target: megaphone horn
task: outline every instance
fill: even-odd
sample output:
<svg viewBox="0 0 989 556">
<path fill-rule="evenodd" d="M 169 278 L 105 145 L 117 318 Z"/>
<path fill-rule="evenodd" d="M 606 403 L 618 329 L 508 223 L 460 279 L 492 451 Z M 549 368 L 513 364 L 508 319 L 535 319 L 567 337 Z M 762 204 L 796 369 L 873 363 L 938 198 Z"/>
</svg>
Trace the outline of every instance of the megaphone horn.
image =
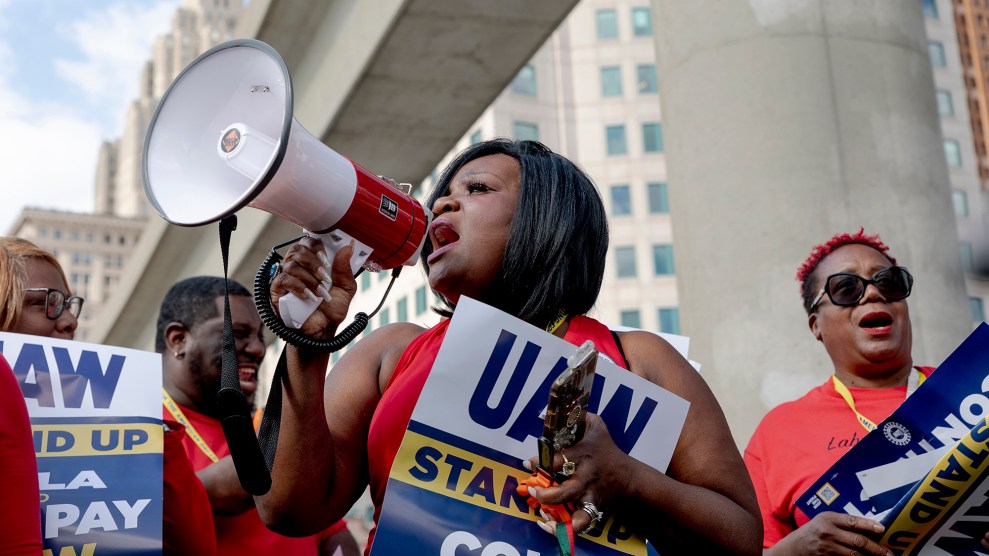
<svg viewBox="0 0 989 556">
<path fill-rule="evenodd" d="M 156 212 L 167 221 L 182 226 L 198 226 L 224 219 L 247 205 L 275 214 L 321 236 L 328 255 L 353 238 L 358 242 L 356 265 L 367 263 L 379 270 L 415 263 L 432 215 L 411 197 L 321 143 L 293 119 L 293 86 L 286 65 L 274 49 L 260 41 L 247 39 L 225 42 L 203 53 L 178 75 L 160 101 L 151 120 L 144 145 L 142 171 L 145 192 Z M 217 403 L 224 431 L 241 484 L 250 494 L 261 495 L 272 485 L 269 470 L 277 443 L 277 418 L 269 419 L 267 410 L 262 430 L 275 430 L 263 456 L 254 433 L 245 398 L 239 390 L 235 365 L 226 364 Z M 287 324 L 299 327 L 319 304 L 287 294 L 279 299 L 280 316 Z M 354 323 L 330 343 L 334 349 L 351 340 L 368 322 L 367 315 L 358 314 Z M 226 258 L 231 219 L 221 223 L 221 250 Z M 224 338 L 224 360 L 235 360 L 233 337 Z M 280 381 L 276 378 L 271 394 L 280 402 Z"/>
<path fill-rule="evenodd" d="M 257 40 L 240 39 L 223 43 L 202 54 L 178 75 L 160 101 L 149 126 L 143 153 L 143 178 L 145 191 L 155 211 L 169 222 L 183 226 L 197 226 L 217 221 L 248 205 L 272 213 L 316 234 L 338 229 L 370 248 L 369 263 L 383 270 L 416 262 L 431 215 L 412 197 L 321 143 L 293 118 L 293 87 L 285 62 L 271 46 Z"/>
</svg>

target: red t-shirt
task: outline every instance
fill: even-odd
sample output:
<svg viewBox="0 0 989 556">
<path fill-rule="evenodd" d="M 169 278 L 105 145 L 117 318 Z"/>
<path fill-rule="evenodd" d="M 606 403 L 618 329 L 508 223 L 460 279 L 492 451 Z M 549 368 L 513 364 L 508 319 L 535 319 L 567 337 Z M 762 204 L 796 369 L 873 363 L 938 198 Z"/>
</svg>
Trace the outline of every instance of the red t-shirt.
<svg viewBox="0 0 989 556">
<path fill-rule="evenodd" d="M 374 521 L 378 520 L 390 470 L 403 438 L 419 396 L 437 355 L 450 322 L 446 319 L 415 338 L 402 354 L 377 405 L 369 427 L 368 440 L 369 481 L 371 498 L 374 505 Z M 625 360 L 608 328 L 594 319 L 584 316 L 571 317 L 564 340 L 578 346 L 587 340 L 592 340 L 600 352 L 625 369 Z M 370 551 L 375 532 L 373 528 L 369 535 L 366 553 Z"/>
<path fill-rule="evenodd" d="M 755 487 L 764 526 L 764 548 L 771 547 L 810 519 L 795 506 L 796 500 L 854 445 L 858 443 L 867 432 L 829 380 L 800 398 L 780 405 L 770 411 L 761 421 L 744 452 L 744 460 Z M 876 424 L 890 415 L 906 398 L 906 386 L 891 388 L 849 388 L 858 411 Z M 934 369 L 922 366 L 921 371 L 927 376 Z"/>
<path fill-rule="evenodd" d="M 216 535 L 217 551 L 218 556 L 239 556 L 250 554 L 284 556 L 304 556 L 316 555 L 319 541 L 346 528 L 346 523 L 342 520 L 319 534 L 307 537 L 288 537 L 277 534 L 266 527 L 255 508 L 235 516 L 213 516 Z M 187 419 L 219 459 L 230 454 L 219 420 L 179 405 Z M 187 433 L 182 440 L 184 451 L 196 472 L 214 463 L 205 455 Z"/>
<path fill-rule="evenodd" d="M 3 500 L 0 510 L 0 556 L 38 556 L 42 550 L 42 534 L 38 470 L 30 422 L 22 391 L 10 367 L 0 354 L 0 496 Z"/>
<path fill-rule="evenodd" d="M 166 429 L 163 444 L 163 552 L 165 556 L 195 554 L 205 556 L 212 556 L 216 554 L 216 541 L 213 518 L 207 492 L 195 473 L 183 447 L 184 427 L 178 423 L 165 419 Z"/>
</svg>

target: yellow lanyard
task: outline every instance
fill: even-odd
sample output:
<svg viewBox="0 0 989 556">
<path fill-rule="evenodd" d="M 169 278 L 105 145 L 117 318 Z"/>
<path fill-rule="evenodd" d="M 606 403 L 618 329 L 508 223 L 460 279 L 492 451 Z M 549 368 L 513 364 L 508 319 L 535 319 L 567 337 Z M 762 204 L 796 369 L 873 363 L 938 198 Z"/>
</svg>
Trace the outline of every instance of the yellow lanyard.
<svg viewBox="0 0 989 556">
<path fill-rule="evenodd" d="M 554 320 L 547 324 L 546 331 L 552 334 L 565 322 L 568 317 L 567 313 L 561 309 L 559 309 L 557 315 Z"/>
<path fill-rule="evenodd" d="M 845 401 L 856 416 L 857 420 L 869 433 L 877 427 L 875 423 L 857 411 L 853 396 L 845 384 L 834 374 L 832 378 L 835 389 Z M 913 368 L 908 379 L 907 397 L 920 385 L 927 378 L 923 373 L 919 373 L 917 369 Z"/>
<path fill-rule="evenodd" d="M 214 463 L 220 460 L 208 445 L 185 415 L 181 409 L 163 387 L 162 391 L 163 397 L 163 404 L 174 419 L 185 427 L 186 433 L 196 444 L 205 455 Z"/>
</svg>

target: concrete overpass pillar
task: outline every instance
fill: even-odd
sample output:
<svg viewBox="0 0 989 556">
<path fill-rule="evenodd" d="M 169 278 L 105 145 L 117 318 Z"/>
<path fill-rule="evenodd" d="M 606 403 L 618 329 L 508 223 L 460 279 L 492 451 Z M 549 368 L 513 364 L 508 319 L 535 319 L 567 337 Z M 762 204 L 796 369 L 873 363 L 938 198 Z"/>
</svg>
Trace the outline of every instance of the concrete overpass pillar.
<svg viewBox="0 0 989 556">
<path fill-rule="evenodd" d="M 909 302 L 912 315 L 915 363 L 937 365 L 971 330 L 934 91 L 920 2 L 889 0 L 748 0 L 653 0 L 680 309 L 684 333 L 692 336 L 691 357 L 704 365 L 702 372 L 725 408 L 737 442 L 743 447 L 765 411 L 823 382 L 833 369 L 823 349 L 809 333 L 794 273 L 811 248 L 841 230 L 880 233 L 895 257 L 915 275 L 917 285 Z"/>
</svg>

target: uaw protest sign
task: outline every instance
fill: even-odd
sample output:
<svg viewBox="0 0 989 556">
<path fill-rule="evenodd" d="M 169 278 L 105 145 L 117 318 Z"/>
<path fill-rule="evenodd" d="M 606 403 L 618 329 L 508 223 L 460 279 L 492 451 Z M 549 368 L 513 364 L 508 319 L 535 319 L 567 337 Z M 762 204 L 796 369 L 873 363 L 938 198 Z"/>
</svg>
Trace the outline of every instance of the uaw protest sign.
<svg viewBox="0 0 989 556">
<path fill-rule="evenodd" d="M 158 354 L 109 346 L 0 332 L 0 351 L 12 368 L 24 394 L 32 426 L 35 449 L 38 460 L 44 556 L 143 555 L 162 554 L 162 481 L 161 360 Z"/>
<path fill-rule="evenodd" d="M 541 434 L 550 385 L 578 347 L 475 300 L 461 298 L 417 405 L 392 468 L 373 547 L 373 556 L 400 554 L 547 556 L 559 553 L 558 541 L 535 525 L 540 516 L 516 492 L 516 486 L 530 475 L 521 463 L 537 454 L 537 439 Z M 601 357 L 597 364 L 589 411 L 601 415 L 618 447 L 661 472 L 667 468 L 690 406 L 686 401 Z M 576 539 L 576 551 L 582 555 L 647 554 L 644 542 L 621 524 L 613 520 Z"/>
<path fill-rule="evenodd" d="M 886 529 L 881 541 L 897 555 L 913 554 L 947 556 L 984 554 L 979 541 L 989 529 L 989 426 L 985 423 L 989 410 L 989 325 L 982 323 L 970 335 L 904 403 L 853 447 L 798 500 L 797 506 L 811 518 L 824 511 L 834 511 L 867 517 L 883 522 Z"/>
</svg>

